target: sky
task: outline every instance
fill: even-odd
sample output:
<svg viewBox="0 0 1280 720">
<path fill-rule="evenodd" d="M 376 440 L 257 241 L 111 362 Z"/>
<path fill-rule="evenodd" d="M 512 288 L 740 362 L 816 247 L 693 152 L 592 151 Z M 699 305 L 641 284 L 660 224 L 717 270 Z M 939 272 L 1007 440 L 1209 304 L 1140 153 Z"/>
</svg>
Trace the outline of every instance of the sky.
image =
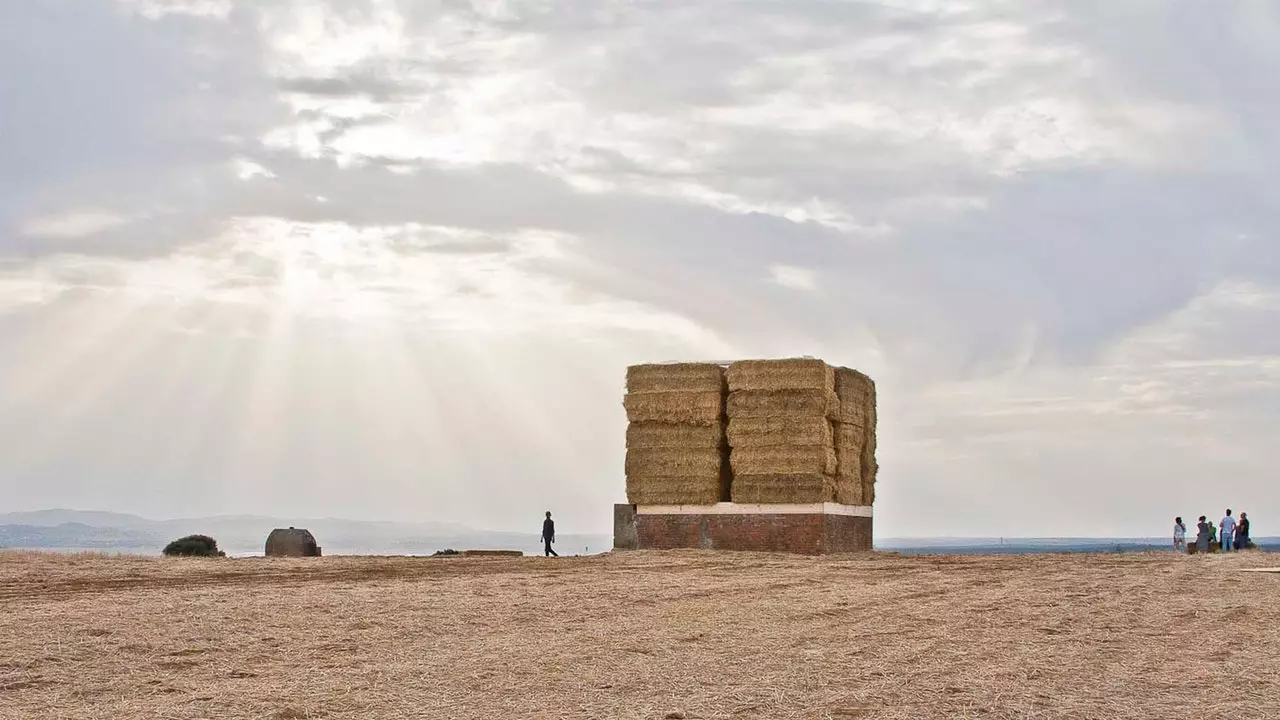
<svg viewBox="0 0 1280 720">
<path fill-rule="evenodd" d="M 641 362 L 811 355 L 870 373 L 880 395 L 876 536 L 1143 536 L 1167 534 L 1172 518 L 1248 511 L 1260 536 L 1280 514 L 1280 133 L 1280 6 L 1266 0 L 1184 4 L 1152 0 L 823 0 L 682 2 L 591 0 L 44 0 L 0 5 L 0 510 L 72 507 L 164 517 L 238 513 L 458 522 L 485 529 L 531 529 L 552 509 L 563 532 L 609 532 L 612 503 L 623 501 L 624 368 Z"/>
</svg>

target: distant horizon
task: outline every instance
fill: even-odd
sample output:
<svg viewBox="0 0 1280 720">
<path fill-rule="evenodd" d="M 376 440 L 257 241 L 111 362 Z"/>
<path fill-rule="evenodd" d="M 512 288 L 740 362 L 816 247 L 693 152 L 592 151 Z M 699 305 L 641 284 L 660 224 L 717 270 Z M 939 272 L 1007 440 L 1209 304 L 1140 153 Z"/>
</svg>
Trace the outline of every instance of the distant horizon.
<svg viewBox="0 0 1280 720">
<path fill-rule="evenodd" d="M 29 510 L 9 510 L 0 512 L 0 525 L 16 525 L 23 524 L 5 520 L 22 516 L 59 513 L 110 516 L 129 518 L 160 524 L 188 521 L 237 520 L 255 520 L 303 522 L 307 521 L 355 524 L 382 524 L 412 526 L 435 526 L 469 532 L 536 536 L 537 532 L 506 528 L 489 528 L 427 518 L 418 520 L 365 519 L 335 516 L 286 516 L 247 512 L 243 513 L 225 513 L 171 517 L 158 517 L 119 511 L 54 507 Z M 1165 535 L 895 535 L 875 537 L 877 543 L 940 542 L 998 543 L 1002 541 L 1144 541 L 1163 540 Z M 574 531 L 563 533 L 566 537 L 611 536 L 612 530 L 606 532 Z M 1259 535 L 1256 540 L 1276 540 L 1280 537 Z"/>
</svg>

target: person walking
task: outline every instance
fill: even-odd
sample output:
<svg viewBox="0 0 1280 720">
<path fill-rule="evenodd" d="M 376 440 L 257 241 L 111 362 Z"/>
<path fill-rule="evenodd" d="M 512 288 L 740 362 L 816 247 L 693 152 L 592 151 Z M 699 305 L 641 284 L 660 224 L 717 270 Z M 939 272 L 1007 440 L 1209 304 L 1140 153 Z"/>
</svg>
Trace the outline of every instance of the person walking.
<svg viewBox="0 0 1280 720">
<path fill-rule="evenodd" d="M 551 517 L 551 512 L 547 510 L 545 519 L 543 523 L 542 538 L 544 542 L 545 557 L 558 556 L 552 547 L 555 540 L 555 527 L 554 522 Z"/>
<path fill-rule="evenodd" d="M 1173 543 L 1175 552 L 1186 553 L 1186 527 L 1180 517 L 1176 517 L 1173 533 Z"/>
<path fill-rule="evenodd" d="M 1239 521 L 1236 527 L 1236 532 L 1235 547 L 1237 550 L 1248 549 L 1251 542 L 1249 536 L 1249 521 L 1246 513 L 1241 511 Z"/>
<path fill-rule="evenodd" d="M 1198 532 L 1196 542 L 1196 548 L 1198 553 L 1207 553 L 1209 550 L 1210 536 L 1212 532 L 1213 526 L 1207 522 L 1205 516 L 1199 516 L 1197 527 Z"/>
<path fill-rule="evenodd" d="M 1220 541 L 1222 552 L 1231 552 L 1233 548 L 1234 537 L 1236 528 L 1236 522 L 1232 515 L 1232 511 L 1228 508 L 1219 524 L 1220 531 Z"/>
</svg>

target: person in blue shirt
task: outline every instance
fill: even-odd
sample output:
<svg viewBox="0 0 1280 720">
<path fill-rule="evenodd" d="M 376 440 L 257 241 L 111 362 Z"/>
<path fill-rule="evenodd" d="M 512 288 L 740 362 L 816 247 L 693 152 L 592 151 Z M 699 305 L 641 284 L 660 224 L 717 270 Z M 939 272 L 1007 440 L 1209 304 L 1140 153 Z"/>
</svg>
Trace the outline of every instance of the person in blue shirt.
<svg viewBox="0 0 1280 720">
<path fill-rule="evenodd" d="M 1232 511 L 1228 508 L 1219 524 L 1220 532 L 1220 541 L 1222 552 L 1231 552 L 1233 548 L 1236 525 L 1236 521 L 1232 516 Z"/>
</svg>

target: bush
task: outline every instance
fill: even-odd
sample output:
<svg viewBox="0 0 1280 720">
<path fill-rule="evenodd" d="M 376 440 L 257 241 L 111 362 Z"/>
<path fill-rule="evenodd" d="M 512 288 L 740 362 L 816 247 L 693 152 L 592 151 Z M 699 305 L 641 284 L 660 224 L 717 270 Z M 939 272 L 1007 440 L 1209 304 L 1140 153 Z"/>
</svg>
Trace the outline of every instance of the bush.
<svg viewBox="0 0 1280 720">
<path fill-rule="evenodd" d="M 197 534 L 183 537 L 169 543 L 163 550 L 164 556 L 225 557 L 225 552 L 220 551 L 217 546 L 216 540 L 211 537 Z"/>
<path fill-rule="evenodd" d="M 458 555 L 460 554 L 457 550 L 451 549 L 437 550 L 434 554 L 434 556 L 449 556 Z"/>
</svg>

